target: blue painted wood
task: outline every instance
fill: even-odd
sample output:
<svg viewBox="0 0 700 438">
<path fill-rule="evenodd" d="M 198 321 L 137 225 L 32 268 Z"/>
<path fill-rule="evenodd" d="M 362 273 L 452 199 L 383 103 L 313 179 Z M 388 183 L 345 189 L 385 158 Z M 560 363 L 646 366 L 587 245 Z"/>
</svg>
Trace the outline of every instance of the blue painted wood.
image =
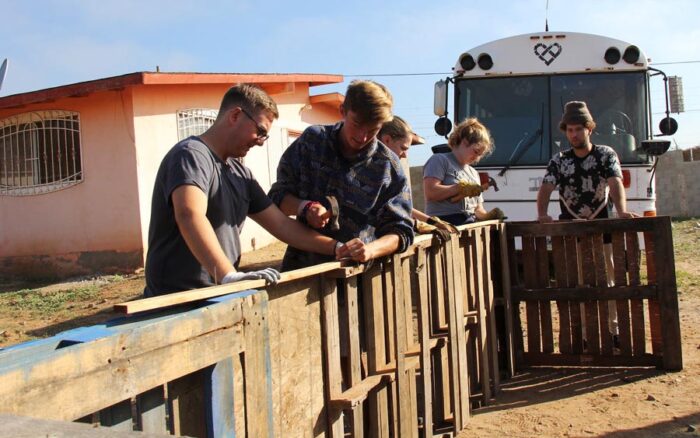
<svg viewBox="0 0 700 438">
<path fill-rule="evenodd" d="M 205 385 L 205 397 L 207 401 L 207 438 L 235 438 L 234 398 L 234 370 L 232 358 L 228 358 L 207 369 L 208 373 Z"/>
</svg>

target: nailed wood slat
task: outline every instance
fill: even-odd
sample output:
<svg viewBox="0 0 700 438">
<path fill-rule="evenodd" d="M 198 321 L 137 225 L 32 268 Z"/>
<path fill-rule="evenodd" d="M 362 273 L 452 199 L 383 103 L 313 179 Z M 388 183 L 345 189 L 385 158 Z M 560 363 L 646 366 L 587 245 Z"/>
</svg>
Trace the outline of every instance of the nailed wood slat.
<svg viewBox="0 0 700 438">
<path fill-rule="evenodd" d="M 584 303 L 585 313 L 585 320 L 583 324 L 585 328 L 585 340 L 587 344 L 588 352 L 595 355 L 600 354 L 600 337 L 598 319 L 598 307 L 596 301 L 588 301 Z M 579 249 L 581 256 L 581 264 L 579 269 L 581 270 L 584 284 L 590 286 L 595 286 L 597 282 L 594 265 L 594 260 L 592 239 L 590 235 L 587 235 L 579 237 Z"/>
<path fill-rule="evenodd" d="M 513 308 L 511 292 L 511 266 L 512 262 L 509 256 L 508 242 L 504 224 L 499 224 L 498 231 L 500 250 L 501 270 L 503 294 L 503 303 L 505 323 L 505 348 L 507 372 L 508 377 L 513 377 L 515 374 L 514 337 Z"/>
<path fill-rule="evenodd" d="M 557 288 L 563 288 L 568 286 L 567 275 L 567 264 L 564 238 L 560 236 L 554 236 L 552 239 L 552 254 L 554 270 L 554 274 Z M 559 315 L 559 349 L 561 353 L 572 353 L 571 324 L 569 309 L 569 301 L 557 300 L 556 302 Z"/>
<path fill-rule="evenodd" d="M 346 300 L 345 307 L 348 314 L 347 318 L 349 331 L 348 348 L 348 356 L 347 360 L 350 369 L 349 384 L 351 390 L 362 381 L 361 357 L 360 342 L 360 328 L 359 311 L 358 290 L 357 285 L 358 277 L 354 276 L 346 279 L 345 284 L 345 294 Z M 352 414 L 352 432 L 354 437 L 362 438 L 364 434 L 364 414 L 363 407 L 360 403 L 353 405 Z"/>
<path fill-rule="evenodd" d="M 537 281 L 540 287 L 546 288 L 550 287 L 549 255 L 546 237 L 539 237 L 535 238 L 537 262 Z M 551 305 L 549 301 L 544 300 L 539 302 L 541 331 L 542 335 L 542 351 L 546 353 L 551 353 L 554 351 L 553 346 L 553 332 L 551 310 Z"/>
<path fill-rule="evenodd" d="M 386 365 L 384 319 L 383 286 L 381 270 L 376 266 L 363 274 L 363 289 L 362 287 L 367 346 L 367 364 L 369 374 L 377 374 L 378 370 Z M 382 388 L 370 394 L 368 402 L 369 430 L 370 436 L 383 437 L 389 437 L 389 420 L 388 415 L 389 409 L 388 392 L 386 388 Z"/>
<path fill-rule="evenodd" d="M 420 386 L 423 397 L 422 409 L 419 413 L 423 418 L 423 424 L 424 436 L 429 437 L 433 436 L 433 401 L 431 351 L 434 347 L 432 341 L 436 341 L 435 346 L 437 343 L 437 339 L 430 339 L 430 324 L 428 278 L 428 267 L 425 249 L 417 252 L 416 263 L 416 267 L 414 273 L 414 282 L 418 288 L 418 334 L 421 347 L 420 356 L 420 364 L 421 368 L 420 381 Z"/>
<path fill-rule="evenodd" d="M 121 313 L 130 314 L 152 310 L 199 301 L 243 291 L 265 288 L 268 284 L 263 280 L 248 280 L 193 290 L 174 293 L 122 303 L 114 305 L 114 310 Z M 297 270 L 282 273 L 277 285 L 340 269 L 349 263 L 329 262 Z"/>
<path fill-rule="evenodd" d="M 606 256 L 602 233 L 592 236 L 596 283 L 597 288 L 607 288 L 608 284 L 606 268 Z M 599 317 L 598 321 L 601 340 L 601 350 L 602 354 L 611 355 L 613 351 L 612 333 L 610 333 L 609 322 L 610 317 L 609 313 L 608 300 L 599 299 L 597 303 Z M 597 289 L 601 291 L 606 289 Z"/>
<path fill-rule="evenodd" d="M 620 349 L 621 354 L 625 356 L 632 356 L 632 351 L 631 324 L 630 317 L 630 307 L 629 300 L 625 299 L 618 299 L 616 302 L 618 322 Z M 612 234 L 613 257 L 615 276 L 615 287 L 627 286 L 627 261 L 625 247 L 625 238 L 624 233 L 619 232 Z"/>
<path fill-rule="evenodd" d="M 522 256 L 523 258 L 523 270 L 525 288 L 532 289 L 538 286 L 537 281 L 537 271 L 535 242 L 534 238 L 524 235 L 522 240 L 523 246 Z M 539 302 L 527 300 L 526 305 L 527 328 L 528 348 L 528 352 L 541 352 L 539 312 Z"/>
<path fill-rule="evenodd" d="M 631 299 L 630 304 L 632 331 L 633 352 L 634 356 L 646 354 L 645 326 L 643 307 L 643 301 L 640 299 Z M 640 249 L 637 232 L 627 232 L 625 235 L 626 242 L 629 282 L 630 286 L 640 285 Z"/>
<path fill-rule="evenodd" d="M 564 236 L 567 265 L 567 283 L 570 287 L 582 285 L 582 278 L 579 282 L 579 255 L 577 238 L 574 236 Z M 571 322 L 572 348 L 573 353 L 578 354 L 582 353 L 583 349 L 583 322 L 581 319 L 581 307 L 579 302 L 573 302 L 569 301 L 569 313 Z"/>
<path fill-rule="evenodd" d="M 325 370 L 324 374 L 326 395 L 328 403 L 338 398 L 342 392 L 342 376 L 340 356 L 340 335 L 338 301 L 338 290 L 336 280 L 331 278 L 322 278 L 322 304 L 321 308 L 323 349 L 324 355 Z M 342 412 L 327 408 L 327 431 L 331 437 L 342 437 L 344 433 Z"/>
<path fill-rule="evenodd" d="M 500 376 L 499 363 L 498 340 L 496 324 L 496 313 L 493 281 L 492 277 L 493 273 L 491 268 L 493 259 L 492 254 L 491 227 L 483 229 L 484 245 L 484 269 L 485 273 L 484 278 L 485 284 L 484 288 L 487 313 L 487 331 L 489 339 L 484 341 L 489 347 L 489 359 L 491 371 L 491 377 L 493 384 L 493 395 L 497 395 L 500 389 Z"/>
<path fill-rule="evenodd" d="M 648 310 L 649 328 L 653 355 L 662 355 L 663 345 L 660 309 L 658 298 L 648 300 Z M 656 233 L 652 232 L 645 232 L 643 236 L 645 244 L 645 250 L 647 273 L 647 282 L 650 284 L 657 284 L 657 260 L 664 264 L 665 260 L 659 257 L 655 249 L 655 241 L 654 237 Z"/>
<path fill-rule="evenodd" d="M 680 327 L 680 320 L 674 266 L 675 266 L 670 218 L 666 218 L 665 223 L 660 224 L 654 235 L 654 245 L 657 257 L 656 269 L 657 281 L 660 294 L 659 299 L 661 323 L 661 332 L 663 343 L 663 369 L 676 371 L 682 369 L 682 349 Z"/>
</svg>

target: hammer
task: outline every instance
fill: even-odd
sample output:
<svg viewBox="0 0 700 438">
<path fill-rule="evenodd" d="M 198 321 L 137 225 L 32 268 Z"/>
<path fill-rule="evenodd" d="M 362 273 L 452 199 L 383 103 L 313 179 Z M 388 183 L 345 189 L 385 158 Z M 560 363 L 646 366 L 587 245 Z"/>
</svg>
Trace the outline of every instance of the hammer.
<svg viewBox="0 0 700 438">
<path fill-rule="evenodd" d="M 329 208 L 326 214 L 329 215 L 329 223 L 330 229 L 335 231 L 339 230 L 339 205 L 337 199 L 333 196 L 326 196 L 325 198 L 329 205 Z"/>
</svg>

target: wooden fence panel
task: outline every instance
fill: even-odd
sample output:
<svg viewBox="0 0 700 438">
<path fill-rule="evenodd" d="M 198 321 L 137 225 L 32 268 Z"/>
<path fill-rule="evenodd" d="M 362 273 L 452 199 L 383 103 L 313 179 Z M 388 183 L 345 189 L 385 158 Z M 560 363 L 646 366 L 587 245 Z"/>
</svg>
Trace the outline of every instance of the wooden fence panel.
<svg viewBox="0 0 700 438">
<path fill-rule="evenodd" d="M 675 371 L 682 367 L 679 320 L 670 219 L 666 217 L 631 219 L 611 219 L 590 221 L 558 222 L 550 224 L 528 223 L 509 223 L 506 228 L 509 241 L 521 240 L 523 281 L 511 278 L 512 302 L 526 301 L 527 351 L 521 353 L 524 365 L 656 366 Z M 546 309 L 550 307 L 555 300 L 559 321 L 559 348 L 548 353 L 548 338 L 554 330 L 547 327 Z M 643 280 L 640 275 L 641 267 L 639 233 L 644 233 L 647 242 L 653 242 L 645 250 L 648 273 L 654 271 Z M 519 263 L 517 250 L 510 250 L 511 263 Z M 547 238 L 552 240 L 551 252 L 539 252 L 545 246 Z M 644 312 L 645 300 L 649 307 L 648 319 Z M 653 346 L 651 353 L 647 353 L 647 343 Z M 516 338 L 514 342 L 517 349 L 521 345 Z M 515 335 L 520 332 L 514 327 Z"/>
</svg>

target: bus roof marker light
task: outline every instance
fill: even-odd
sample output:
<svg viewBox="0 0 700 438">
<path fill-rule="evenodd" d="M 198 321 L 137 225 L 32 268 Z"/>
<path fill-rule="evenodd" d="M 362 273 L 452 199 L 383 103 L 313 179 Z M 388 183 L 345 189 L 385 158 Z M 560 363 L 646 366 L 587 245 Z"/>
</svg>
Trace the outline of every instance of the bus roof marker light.
<svg viewBox="0 0 700 438">
<path fill-rule="evenodd" d="M 485 53 L 481 53 L 483 54 L 480 54 L 477 61 L 479 66 L 482 70 L 490 70 L 493 66 L 494 64 L 492 59 L 490 55 Z"/>
<path fill-rule="evenodd" d="M 473 57 L 468 53 L 464 53 L 460 58 L 459 62 L 460 62 L 461 67 L 466 71 L 470 71 L 471 70 L 476 66 L 476 62 L 475 62 Z"/>
<path fill-rule="evenodd" d="M 620 61 L 621 57 L 621 54 L 619 50 L 615 47 L 611 47 L 606 50 L 606 51 L 604 55 L 604 58 L 607 63 L 613 65 L 611 64 L 616 64 Z"/>
<path fill-rule="evenodd" d="M 638 62 L 640 57 L 640 51 L 638 47 L 634 45 L 629 45 L 625 50 L 623 56 L 624 61 L 630 64 L 634 64 Z"/>
</svg>

